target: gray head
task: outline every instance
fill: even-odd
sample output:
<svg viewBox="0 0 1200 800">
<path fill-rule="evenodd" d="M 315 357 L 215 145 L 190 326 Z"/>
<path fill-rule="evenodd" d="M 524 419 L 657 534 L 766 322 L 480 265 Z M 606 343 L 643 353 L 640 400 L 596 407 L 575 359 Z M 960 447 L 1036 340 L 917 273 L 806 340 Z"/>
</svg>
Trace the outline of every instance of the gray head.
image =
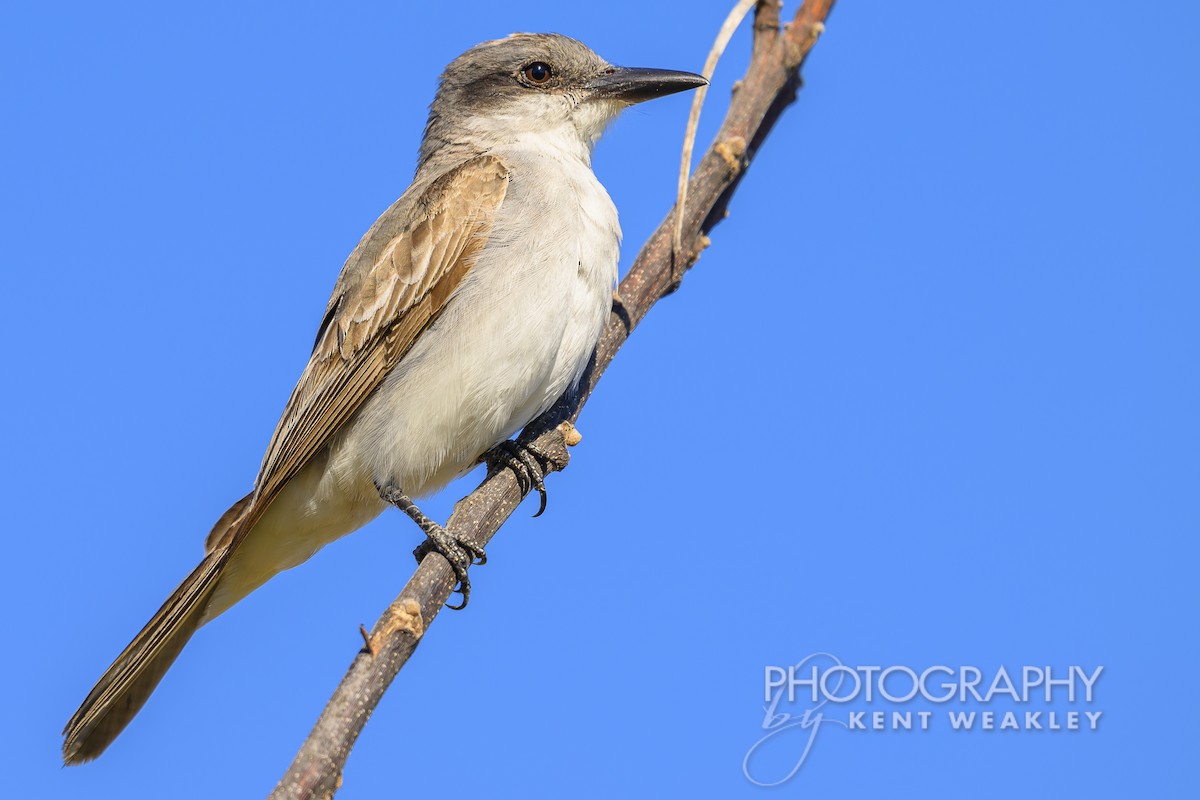
<svg viewBox="0 0 1200 800">
<path fill-rule="evenodd" d="M 704 85 L 707 80 L 690 72 L 614 67 L 581 42 L 562 35 L 521 33 L 477 45 L 447 65 L 431 108 L 419 159 L 419 166 L 450 149 L 459 157 L 463 150 L 478 152 L 525 139 L 553 137 L 557 140 L 576 142 L 584 159 L 609 122 L 625 107 L 642 101 Z"/>
</svg>

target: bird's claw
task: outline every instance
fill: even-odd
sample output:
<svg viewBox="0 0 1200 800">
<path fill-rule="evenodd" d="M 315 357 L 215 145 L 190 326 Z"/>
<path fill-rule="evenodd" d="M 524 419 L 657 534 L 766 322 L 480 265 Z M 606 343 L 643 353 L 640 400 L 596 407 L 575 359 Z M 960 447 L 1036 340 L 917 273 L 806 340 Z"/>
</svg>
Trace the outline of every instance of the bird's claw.
<svg viewBox="0 0 1200 800">
<path fill-rule="evenodd" d="M 547 503 L 547 495 L 544 483 L 545 469 L 542 465 L 543 460 L 549 461 L 549 455 L 541 452 L 531 444 L 521 444 L 512 440 L 505 440 L 483 455 L 482 459 L 493 472 L 506 467 L 513 470 L 522 496 L 535 489 L 539 495 L 539 508 L 533 516 L 538 517 L 545 511 Z"/>
<path fill-rule="evenodd" d="M 437 552 L 446 559 L 454 573 L 457 584 L 454 592 L 462 594 L 462 601 L 460 605 L 447 604 L 450 609 L 459 610 L 467 606 L 471 587 L 467 572 L 468 568 L 475 564 L 483 565 L 487 563 L 487 557 L 484 549 L 463 537 L 456 537 L 435 523 L 431 528 L 425 530 L 428 538 L 413 551 L 419 564 L 430 552 Z"/>
</svg>

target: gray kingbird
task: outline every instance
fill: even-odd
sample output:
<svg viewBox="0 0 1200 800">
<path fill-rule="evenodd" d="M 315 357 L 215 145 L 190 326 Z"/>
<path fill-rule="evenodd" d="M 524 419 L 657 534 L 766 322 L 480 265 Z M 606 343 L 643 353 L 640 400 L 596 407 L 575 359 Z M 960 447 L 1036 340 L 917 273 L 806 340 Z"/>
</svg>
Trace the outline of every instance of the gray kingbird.
<svg viewBox="0 0 1200 800">
<path fill-rule="evenodd" d="M 315 347 L 272 436 L 252 492 L 233 505 L 217 522 L 206 540 L 206 556 L 104 674 L 64 729 L 64 763 L 81 763 L 99 756 L 134 716 L 195 631 L 277 573 L 302 563 L 324 545 L 369 523 L 391 502 L 422 523 L 432 544 L 453 566 L 465 599 L 469 588 L 465 570 L 482 552 L 423 517 L 410 500 L 438 490 L 544 411 L 579 381 L 610 312 L 621 235 L 615 206 L 591 169 L 592 147 L 615 116 L 628 105 L 706 84 L 705 78 L 687 72 L 614 67 L 578 41 L 560 35 L 516 34 L 472 48 L 446 67 L 428 117 L 413 184 L 373 225 L 346 260 L 319 328 Z"/>
</svg>

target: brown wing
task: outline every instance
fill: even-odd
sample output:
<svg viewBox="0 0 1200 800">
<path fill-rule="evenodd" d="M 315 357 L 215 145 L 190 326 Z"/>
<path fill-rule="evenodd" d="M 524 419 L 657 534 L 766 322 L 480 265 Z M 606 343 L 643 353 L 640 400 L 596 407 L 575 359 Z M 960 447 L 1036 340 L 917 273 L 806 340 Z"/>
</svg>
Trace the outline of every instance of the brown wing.
<svg viewBox="0 0 1200 800">
<path fill-rule="evenodd" d="M 209 551 L 242 530 L 248 529 L 284 486 L 344 425 L 409 349 L 419 334 L 438 316 L 452 293 L 473 265 L 474 257 L 486 242 L 496 211 L 506 195 L 509 171 L 497 157 L 480 156 L 439 177 L 413 199 L 407 192 L 374 224 L 350 256 L 335 287 L 311 357 L 292 394 L 269 445 L 251 496 L 229 523 L 215 527 L 206 544 Z"/>
<path fill-rule="evenodd" d="M 234 549 L 285 483 L 327 443 L 333 433 L 348 420 L 407 351 L 421 331 L 436 318 L 473 263 L 475 255 L 487 239 L 495 213 L 507 190 L 507 171 L 498 159 L 480 156 L 425 186 L 411 189 L 378 220 L 351 255 L 337 283 L 312 354 L 271 441 L 253 492 L 230 508 L 209 535 L 207 555 L 105 673 L 64 729 L 64 763 L 78 763 L 97 757 L 137 712 L 202 620 L 204 610 Z"/>
</svg>

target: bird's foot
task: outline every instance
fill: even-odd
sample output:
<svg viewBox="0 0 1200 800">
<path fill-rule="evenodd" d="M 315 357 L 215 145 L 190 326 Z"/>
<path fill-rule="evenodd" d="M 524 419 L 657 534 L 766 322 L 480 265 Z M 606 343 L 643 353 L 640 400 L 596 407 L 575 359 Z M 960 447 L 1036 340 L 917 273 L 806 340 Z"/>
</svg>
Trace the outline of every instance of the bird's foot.
<svg viewBox="0 0 1200 800">
<path fill-rule="evenodd" d="M 552 455 L 544 452 L 532 444 L 521 444 L 512 440 L 505 440 L 483 455 L 481 459 L 488 467 L 489 472 L 495 472 L 506 467 L 512 469 L 516 477 L 522 496 L 533 490 L 539 493 L 539 509 L 533 516 L 538 517 L 544 512 L 547 502 L 547 495 L 544 483 L 546 470 L 543 464 L 551 461 Z"/>
<path fill-rule="evenodd" d="M 467 539 L 450 534 L 445 528 L 425 515 L 405 493 L 393 486 L 381 487 L 377 486 L 380 496 L 384 501 L 401 509 L 425 532 L 427 539 L 413 551 L 419 564 L 429 552 L 437 552 L 446 559 L 454 573 L 458 585 L 455 591 L 462 594 L 461 605 L 448 605 L 449 608 L 457 610 L 465 608 L 469 599 L 470 587 L 467 571 L 472 564 L 486 564 L 487 558 L 483 548 Z"/>
</svg>

